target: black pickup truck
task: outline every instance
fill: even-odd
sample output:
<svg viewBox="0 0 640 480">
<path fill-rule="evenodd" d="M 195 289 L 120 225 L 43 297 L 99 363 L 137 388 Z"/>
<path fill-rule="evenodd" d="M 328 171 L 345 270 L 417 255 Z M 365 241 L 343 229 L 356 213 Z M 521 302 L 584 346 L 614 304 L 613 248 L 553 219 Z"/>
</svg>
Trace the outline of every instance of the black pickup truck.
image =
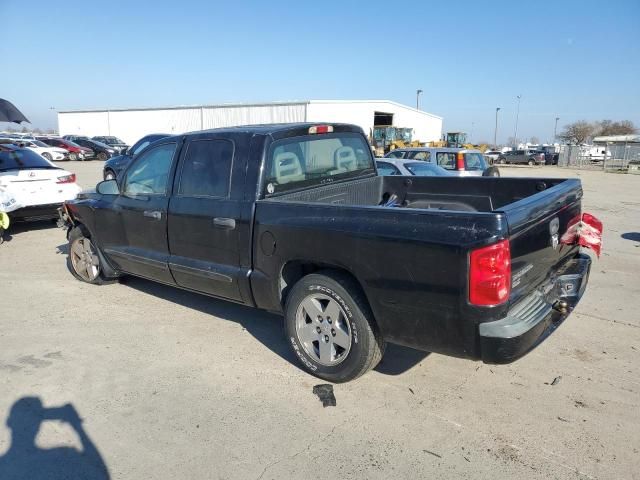
<svg viewBox="0 0 640 480">
<path fill-rule="evenodd" d="M 378 176 L 371 150 L 362 130 L 352 125 L 284 124 L 227 128 L 178 135 L 159 140 L 140 152 L 116 180 L 106 180 L 62 207 L 61 214 L 68 231 L 70 270 L 78 279 L 95 284 L 129 274 L 285 315 L 285 335 L 304 369 L 334 383 L 354 379 L 378 364 L 387 341 L 428 351 L 494 363 L 508 363 L 522 356 L 546 338 L 568 315 L 585 290 L 591 263 L 586 247 L 599 252 L 602 226 L 594 217 L 581 212 L 582 189 L 579 179 Z"/>
</svg>

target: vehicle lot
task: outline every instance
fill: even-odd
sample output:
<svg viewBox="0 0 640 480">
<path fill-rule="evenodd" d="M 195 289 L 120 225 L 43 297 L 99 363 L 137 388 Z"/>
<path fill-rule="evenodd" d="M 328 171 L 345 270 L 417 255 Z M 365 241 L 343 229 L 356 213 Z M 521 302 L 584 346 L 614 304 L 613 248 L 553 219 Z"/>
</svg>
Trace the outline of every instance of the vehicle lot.
<svg viewBox="0 0 640 480">
<path fill-rule="evenodd" d="M 598 215 L 605 225 L 603 257 L 595 264 L 587 294 L 569 320 L 536 350 L 511 366 L 492 366 L 390 346 L 380 367 L 355 382 L 336 386 L 337 407 L 323 408 L 311 388 L 321 382 L 298 369 L 283 336 L 280 317 L 136 279 L 100 287 L 79 283 L 66 270 L 66 241 L 62 231 L 44 224 L 17 227 L 0 250 L 0 279 L 4 306 L 0 322 L 0 416 L 7 415 L 16 401 L 29 396 L 39 397 L 46 407 L 72 403 L 113 478 L 299 478 L 313 476 L 352 478 L 505 478 L 640 478 L 640 362 L 640 321 L 638 311 L 640 256 L 640 177 L 564 170 L 552 167 L 501 168 L 503 176 L 580 176 L 584 182 L 584 209 Z M 80 440 L 67 425 L 46 421 L 37 438 L 38 446 L 80 445 Z M 80 185 L 91 186 L 101 179 L 102 162 L 67 162 L 60 165 L 76 173 Z M 10 429 L 0 426 L 0 458 L 11 443 Z"/>
</svg>

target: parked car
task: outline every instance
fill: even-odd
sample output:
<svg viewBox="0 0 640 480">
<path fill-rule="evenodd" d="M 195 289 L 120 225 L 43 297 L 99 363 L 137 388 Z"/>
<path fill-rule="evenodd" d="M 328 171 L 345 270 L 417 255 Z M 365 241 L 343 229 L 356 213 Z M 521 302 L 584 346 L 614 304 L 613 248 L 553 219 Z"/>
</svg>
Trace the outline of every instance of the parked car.
<svg viewBox="0 0 640 480">
<path fill-rule="evenodd" d="M 64 201 L 74 199 L 81 189 L 76 183 L 76 178 L 75 174 L 62 169 L 28 148 L 24 148 L 10 144 L 0 144 L 0 191 L 13 199 L 14 205 L 0 205 L 0 211 L 9 212 L 12 221 L 49 219 L 58 217 L 58 210 Z"/>
<path fill-rule="evenodd" d="M 41 155 L 46 159 L 50 161 L 61 161 L 68 160 L 68 151 L 64 149 L 50 146 L 45 143 L 38 140 L 28 140 L 23 139 L 14 141 L 18 146 L 29 149 Z"/>
<path fill-rule="evenodd" d="M 389 175 L 442 176 L 451 176 L 452 174 L 443 168 L 431 163 L 418 160 L 408 160 L 392 158 L 377 158 L 376 163 L 377 169 L 379 174 L 384 176 Z"/>
<path fill-rule="evenodd" d="M 128 145 L 117 137 L 113 136 L 93 136 L 92 140 L 101 142 L 115 149 L 118 153 L 122 153 L 128 149 Z"/>
<path fill-rule="evenodd" d="M 497 150 L 489 150 L 485 152 L 484 151 L 484 156 L 487 161 L 490 165 L 496 163 L 502 152 Z"/>
<path fill-rule="evenodd" d="M 116 154 L 117 150 L 103 143 L 96 141 L 88 139 L 77 138 L 74 143 L 91 150 L 94 152 L 95 156 L 98 160 L 106 161 Z"/>
<path fill-rule="evenodd" d="M 303 123 L 236 127 L 183 134 L 160 139 L 139 153 L 117 179 L 104 181 L 65 204 L 62 213 L 69 243 L 68 268 L 77 279 L 94 284 L 129 274 L 285 315 L 285 336 L 303 370 L 332 382 L 344 382 L 362 375 L 379 363 L 387 341 L 423 350 L 493 363 L 508 363 L 520 358 L 549 336 L 565 320 L 584 292 L 592 259 L 580 250 L 580 244 L 599 252 L 602 226 L 593 216 L 581 212 L 582 187 L 579 179 L 535 178 L 415 177 L 377 175 L 369 144 L 361 128 L 346 124 L 324 125 Z"/>
<path fill-rule="evenodd" d="M 56 147 L 61 148 L 69 152 L 68 154 L 69 160 L 88 160 L 94 156 L 94 152 L 87 148 L 61 138 L 53 137 L 40 137 L 37 139 L 44 143 Z"/>
<path fill-rule="evenodd" d="M 470 149 L 439 147 L 417 147 L 413 148 L 406 148 L 396 149 L 386 154 L 384 158 L 393 158 L 408 159 L 426 161 L 437 165 L 449 171 L 453 174 L 459 176 L 482 176 L 484 171 L 488 166 L 486 161 L 483 156 L 481 151 Z"/>
<path fill-rule="evenodd" d="M 86 136 L 72 135 L 65 135 L 61 137 L 64 138 L 62 139 L 76 143 L 77 140 L 87 140 L 90 138 Z"/>
<path fill-rule="evenodd" d="M 529 165 L 544 164 L 545 161 L 543 153 L 533 150 L 513 150 L 502 153 L 498 159 L 498 164 L 527 164 Z"/>
<path fill-rule="evenodd" d="M 132 158 L 142 151 L 145 148 L 152 143 L 162 138 L 166 138 L 170 134 L 150 134 L 143 137 L 139 140 L 131 147 L 121 154 L 110 159 L 106 162 L 103 168 L 103 177 L 105 180 L 110 179 L 115 179 L 121 171 L 125 169 L 127 165 L 131 162 Z"/>
</svg>

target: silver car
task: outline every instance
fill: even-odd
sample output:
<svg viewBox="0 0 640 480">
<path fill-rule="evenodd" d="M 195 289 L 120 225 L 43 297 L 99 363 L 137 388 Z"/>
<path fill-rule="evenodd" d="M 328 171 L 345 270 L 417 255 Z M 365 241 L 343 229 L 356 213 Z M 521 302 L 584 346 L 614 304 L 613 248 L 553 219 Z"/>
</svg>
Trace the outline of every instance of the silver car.
<svg viewBox="0 0 640 480">
<path fill-rule="evenodd" d="M 431 163 L 418 160 L 407 160 L 390 158 L 376 158 L 376 165 L 379 174 L 384 176 L 393 175 L 399 175 L 432 176 L 452 176 L 453 174 L 443 168 Z"/>
<path fill-rule="evenodd" d="M 480 150 L 470 149 L 439 147 L 417 147 L 415 148 L 402 148 L 393 150 L 386 155 L 385 158 L 393 158 L 425 161 L 436 165 L 443 168 L 454 175 L 461 176 L 482 176 L 484 172 L 489 166 Z"/>
</svg>

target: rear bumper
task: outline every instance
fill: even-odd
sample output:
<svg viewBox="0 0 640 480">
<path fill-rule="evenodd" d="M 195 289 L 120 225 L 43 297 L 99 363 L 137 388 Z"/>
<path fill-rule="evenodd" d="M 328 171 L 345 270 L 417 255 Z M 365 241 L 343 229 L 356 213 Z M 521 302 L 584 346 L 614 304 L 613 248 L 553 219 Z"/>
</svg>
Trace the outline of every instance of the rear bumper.
<svg viewBox="0 0 640 480">
<path fill-rule="evenodd" d="M 24 207 L 16 210 L 10 213 L 11 221 L 32 221 L 54 219 L 58 218 L 59 215 L 58 210 L 62 205 L 62 203 L 54 203 L 52 204 L 48 204 Z"/>
<path fill-rule="evenodd" d="M 513 362 L 533 349 L 551 334 L 569 315 L 580 299 L 587 285 L 592 260 L 589 256 L 580 254 L 565 264 L 555 277 L 541 288 L 511 308 L 506 317 L 497 321 L 483 323 L 479 325 L 481 356 L 484 363 L 502 364 Z"/>
</svg>

